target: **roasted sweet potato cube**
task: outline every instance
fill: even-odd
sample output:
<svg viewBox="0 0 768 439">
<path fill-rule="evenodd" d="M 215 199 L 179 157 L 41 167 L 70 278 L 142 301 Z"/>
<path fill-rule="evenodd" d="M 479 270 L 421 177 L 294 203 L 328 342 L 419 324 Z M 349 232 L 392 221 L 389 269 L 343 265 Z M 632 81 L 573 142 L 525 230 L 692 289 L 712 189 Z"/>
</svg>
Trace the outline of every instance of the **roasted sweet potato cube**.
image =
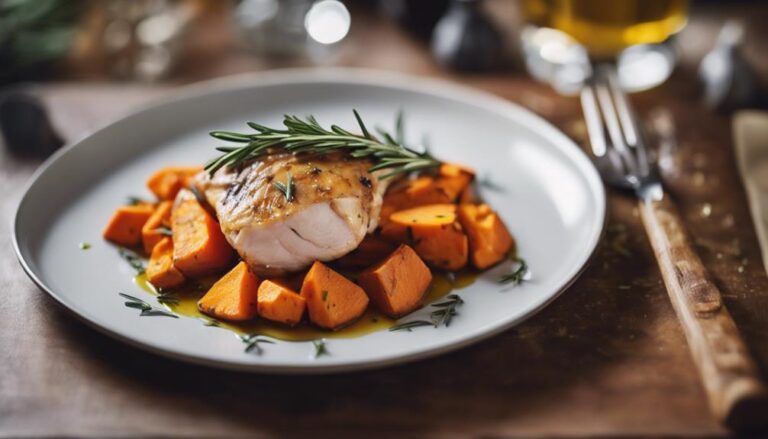
<svg viewBox="0 0 768 439">
<path fill-rule="evenodd" d="M 173 256 L 173 244 L 171 238 L 163 237 L 153 248 L 146 270 L 147 279 L 151 284 L 157 288 L 173 288 L 182 285 L 186 280 L 182 273 L 173 265 L 172 254 Z"/>
<path fill-rule="evenodd" d="M 181 189 L 189 186 L 191 178 L 202 170 L 202 167 L 198 166 L 187 167 L 171 166 L 162 169 L 158 171 L 149 178 L 146 183 L 149 190 L 155 194 L 159 200 L 173 200 Z"/>
<path fill-rule="evenodd" d="M 366 310 L 369 300 L 364 291 L 357 285 L 318 261 L 316 261 L 305 276 L 300 295 L 306 300 L 309 317 L 311 322 L 320 327 L 328 329 L 338 329 L 351 323 L 359 318 Z"/>
<path fill-rule="evenodd" d="M 400 245 L 387 259 L 362 273 L 357 280 L 379 310 L 391 317 L 397 318 L 411 312 L 420 306 L 431 281 L 432 277 L 430 270 L 419 257 L 413 249 L 406 245 Z"/>
<path fill-rule="evenodd" d="M 306 301 L 302 296 L 283 285 L 271 280 L 264 280 L 261 284 L 258 291 L 258 315 L 266 319 L 286 324 L 292 326 L 300 322 L 304 313 L 306 306 Z"/>
<path fill-rule="evenodd" d="M 171 221 L 174 243 L 174 253 L 173 257 L 174 265 L 186 276 L 191 278 L 214 274 L 229 267 L 235 253 L 226 240 L 216 219 L 202 206 L 191 192 L 187 190 L 182 190 L 177 197 L 171 213 Z"/>
<path fill-rule="evenodd" d="M 470 258 L 473 265 L 479 269 L 485 269 L 505 259 L 515 244 L 511 235 L 501 219 L 488 205 L 482 204 L 478 205 L 466 204 L 458 207 L 458 218 L 469 238 Z"/>
<path fill-rule="evenodd" d="M 146 204 L 140 204 L 131 206 L 121 206 L 115 211 L 104 230 L 103 235 L 104 239 L 108 240 L 116 244 L 129 247 L 137 246 L 140 242 L 142 237 L 142 228 L 152 215 L 154 211 L 154 206 Z"/>
<path fill-rule="evenodd" d="M 154 246 L 162 240 L 165 235 L 159 230 L 164 227 L 170 229 L 170 221 L 173 202 L 171 201 L 163 201 L 157 205 L 152 215 L 144 225 L 142 229 L 142 240 L 145 252 L 151 255 Z"/>
<path fill-rule="evenodd" d="M 252 319 L 257 316 L 258 302 L 258 292 L 260 279 L 252 273 L 244 262 L 240 262 L 235 267 L 216 282 L 198 302 L 198 309 L 203 313 L 219 319 L 233 321 L 244 321 Z"/>
<path fill-rule="evenodd" d="M 468 257 L 468 240 L 456 218 L 456 204 L 437 204 L 418 207 L 397 212 L 391 215 L 391 228 L 396 230 L 397 225 L 404 228 L 409 239 L 405 242 L 412 245 L 417 254 L 430 266 L 450 270 L 458 270 L 466 265 Z"/>
</svg>

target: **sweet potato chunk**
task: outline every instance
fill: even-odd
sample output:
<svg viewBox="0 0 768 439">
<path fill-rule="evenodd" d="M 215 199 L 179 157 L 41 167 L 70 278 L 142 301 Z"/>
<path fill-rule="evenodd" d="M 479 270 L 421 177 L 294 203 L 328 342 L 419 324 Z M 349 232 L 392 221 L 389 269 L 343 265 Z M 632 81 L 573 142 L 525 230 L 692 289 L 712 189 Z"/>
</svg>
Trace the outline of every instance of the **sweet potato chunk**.
<svg viewBox="0 0 768 439">
<path fill-rule="evenodd" d="M 396 245 L 380 236 L 374 235 L 367 235 L 356 249 L 336 261 L 342 267 L 368 267 L 381 261 L 389 255 L 396 247 Z"/>
<path fill-rule="evenodd" d="M 258 315 L 266 319 L 286 324 L 292 326 L 300 322 L 304 313 L 306 306 L 306 301 L 302 296 L 288 288 L 273 281 L 269 280 L 265 280 L 260 285 L 258 291 Z"/>
<path fill-rule="evenodd" d="M 162 240 L 165 234 L 158 230 L 162 227 L 170 228 L 170 224 L 171 210 L 173 205 L 173 201 L 165 201 L 158 204 L 153 213 L 146 223 L 144 225 L 141 232 L 143 245 L 146 253 L 151 255 L 154 246 Z"/>
<path fill-rule="evenodd" d="M 436 204 L 399 211 L 390 216 L 393 231 L 397 227 L 404 228 L 408 238 L 406 242 L 412 245 L 417 254 L 430 266 L 450 270 L 458 270 L 466 265 L 468 257 L 468 240 L 456 217 L 456 204 Z M 391 232 L 391 237 L 403 232 Z"/>
<path fill-rule="evenodd" d="M 441 164 L 436 176 L 428 175 L 423 175 L 392 189 L 385 195 L 381 212 L 381 224 L 386 225 L 389 221 L 391 214 L 398 211 L 420 206 L 435 204 L 444 204 L 454 202 L 468 186 L 474 176 L 474 172 L 466 168 L 451 164 Z"/>
<path fill-rule="evenodd" d="M 367 270 L 359 276 L 358 281 L 375 305 L 384 313 L 391 317 L 396 318 L 404 315 L 419 307 L 432 278 L 431 272 L 413 249 L 406 245 L 400 245 L 386 260 Z"/>
<path fill-rule="evenodd" d="M 184 190 L 179 193 L 172 209 L 171 222 L 174 241 L 173 263 L 186 277 L 198 277 L 216 273 L 228 267 L 234 256 L 234 251 L 227 242 L 217 221 L 200 204 L 193 194 L 189 190 Z"/>
<path fill-rule="evenodd" d="M 458 207 L 458 218 L 469 238 L 470 256 L 473 265 L 479 269 L 485 269 L 503 260 L 514 246 L 514 240 L 499 216 L 485 204 L 476 205 L 472 204 L 465 204 Z"/>
<path fill-rule="evenodd" d="M 197 166 L 191 167 L 182 167 L 173 166 L 166 167 L 158 171 L 149 178 L 146 183 L 148 188 L 152 192 L 161 200 L 173 200 L 181 189 L 189 186 L 190 181 L 193 176 L 201 171 L 202 167 Z"/>
<path fill-rule="evenodd" d="M 320 327 L 328 329 L 337 329 L 346 325 L 359 318 L 365 311 L 369 301 L 364 291 L 357 285 L 318 261 L 316 261 L 305 276 L 300 295 L 306 300 L 310 321 Z"/>
<path fill-rule="evenodd" d="M 216 282 L 198 302 L 198 308 L 201 312 L 219 319 L 233 321 L 245 321 L 256 317 L 258 305 L 257 299 L 260 280 L 252 273 L 245 262 L 241 262 Z"/>
<path fill-rule="evenodd" d="M 146 270 L 147 279 L 151 284 L 157 288 L 171 288 L 179 286 L 185 282 L 185 278 L 181 272 L 173 265 L 173 244 L 171 238 L 163 237 L 153 248 Z"/>
<path fill-rule="evenodd" d="M 119 207 L 114 213 L 108 223 L 103 232 L 104 239 L 123 246 L 132 247 L 138 245 L 141 240 L 141 234 L 143 226 L 149 220 L 155 208 L 151 205 L 141 204 L 143 205 L 123 206 Z"/>
</svg>

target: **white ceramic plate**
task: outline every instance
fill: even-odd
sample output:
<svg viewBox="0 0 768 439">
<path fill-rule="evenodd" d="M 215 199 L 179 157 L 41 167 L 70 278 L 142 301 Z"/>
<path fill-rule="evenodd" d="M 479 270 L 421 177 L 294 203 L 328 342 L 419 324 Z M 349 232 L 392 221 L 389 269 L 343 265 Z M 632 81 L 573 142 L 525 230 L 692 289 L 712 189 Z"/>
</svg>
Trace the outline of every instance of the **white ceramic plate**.
<svg viewBox="0 0 768 439">
<path fill-rule="evenodd" d="M 19 206 L 15 222 L 15 246 L 23 268 L 41 288 L 91 326 L 131 344 L 162 355 L 208 365 L 251 371 L 292 373 L 334 372 L 390 365 L 434 355 L 467 345 L 514 326 L 552 301 L 578 276 L 596 247 L 604 224 L 605 196 L 598 174 L 582 151 L 561 132 L 527 110 L 496 97 L 435 80 L 363 70 L 288 70 L 227 78 L 195 85 L 171 98 L 126 117 L 57 153 L 37 172 Z M 243 352 L 243 344 L 228 331 L 204 326 L 193 318 L 139 317 L 136 309 L 126 308 L 116 292 L 127 292 L 154 303 L 152 296 L 139 290 L 131 281 L 132 271 L 113 246 L 100 239 L 101 230 L 115 208 L 129 195 L 149 195 L 142 182 L 155 170 L 168 164 L 199 164 L 213 156 L 216 144 L 207 134 L 212 129 L 242 130 L 246 121 L 278 125 L 283 114 L 316 115 L 321 123 L 355 127 L 351 108 L 357 108 L 367 122 L 391 128 L 398 109 L 406 110 L 407 136 L 417 141 L 427 134 L 435 156 L 473 166 L 480 176 L 488 175 L 507 191 L 483 193 L 493 207 L 498 210 L 518 241 L 520 255 L 529 262 L 532 279 L 505 292 L 496 280 L 509 266 L 495 267 L 468 287 L 457 291 L 465 302 L 449 327 L 416 329 L 412 332 L 377 332 L 354 339 L 329 339 L 327 347 L 330 354 L 313 359 L 311 343 L 283 342 L 267 345 L 261 355 Z M 87 252 L 79 248 L 80 241 L 93 244 Z M 430 311 L 424 308 L 412 317 L 424 317 Z"/>
</svg>

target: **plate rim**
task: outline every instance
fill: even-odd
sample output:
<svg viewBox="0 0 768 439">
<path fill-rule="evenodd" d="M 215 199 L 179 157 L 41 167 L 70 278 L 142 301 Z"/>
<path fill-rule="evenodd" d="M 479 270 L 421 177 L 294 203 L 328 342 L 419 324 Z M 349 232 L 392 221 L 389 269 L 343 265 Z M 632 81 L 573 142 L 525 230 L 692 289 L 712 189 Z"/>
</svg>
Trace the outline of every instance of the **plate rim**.
<svg viewBox="0 0 768 439">
<path fill-rule="evenodd" d="M 604 186 L 596 168 L 583 150 L 560 129 L 531 110 L 511 101 L 482 90 L 440 78 L 393 71 L 364 68 L 328 67 L 324 68 L 290 68 L 238 74 L 214 78 L 174 88 L 157 98 L 151 99 L 107 124 L 84 134 L 62 147 L 42 163 L 28 179 L 12 219 L 11 230 L 13 250 L 23 270 L 36 286 L 78 320 L 101 333 L 145 352 L 171 359 L 214 368 L 245 372 L 292 375 L 297 374 L 325 374 L 382 368 L 429 358 L 463 348 L 494 336 L 515 326 L 531 317 L 553 302 L 579 278 L 593 259 L 603 235 L 607 218 L 607 200 Z M 566 147 L 557 147 L 578 165 L 597 200 L 598 218 L 590 231 L 589 244 L 591 249 L 580 266 L 568 273 L 562 286 L 547 299 L 518 317 L 487 330 L 451 343 L 408 354 L 381 359 L 355 361 L 342 364 L 282 365 L 249 364 L 211 358 L 164 349 L 141 341 L 97 323 L 76 310 L 76 304 L 56 293 L 32 269 L 21 249 L 20 223 L 23 206 L 29 202 L 30 192 L 42 175 L 63 156 L 83 142 L 98 133 L 148 110 L 184 100 L 246 87 L 253 88 L 293 83 L 325 83 L 366 85 L 394 88 L 450 98 L 507 115 L 516 114 L 535 124 L 532 129 L 545 131 L 547 137 Z"/>
</svg>

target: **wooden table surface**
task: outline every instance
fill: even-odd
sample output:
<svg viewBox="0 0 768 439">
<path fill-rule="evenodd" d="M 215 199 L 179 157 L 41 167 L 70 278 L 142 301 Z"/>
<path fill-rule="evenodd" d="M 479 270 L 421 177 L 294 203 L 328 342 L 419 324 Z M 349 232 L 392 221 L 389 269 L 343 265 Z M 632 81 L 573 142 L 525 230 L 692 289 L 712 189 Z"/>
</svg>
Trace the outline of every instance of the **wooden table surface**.
<svg viewBox="0 0 768 439">
<path fill-rule="evenodd" d="M 634 201 L 609 190 L 609 218 L 606 234 L 594 259 L 579 280 L 551 305 L 518 327 L 473 346 L 429 360 L 373 371 L 330 376 L 286 377 L 228 372 L 184 364 L 151 355 L 103 336 L 70 316 L 26 279 L 11 249 L 10 224 L 24 184 L 39 162 L 18 160 L 0 148 L 0 351 L 0 435 L 233 436 L 359 436 L 480 437 L 593 435 L 721 435 L 726 433 L 709 417 L 705 396 L 643 230 Z M 763 74 L 768 68 L 768 33 L 759 27 L 768 17 L 768 8 L 755 3 L 722 10 L 701 7 L 681 37 L 683 69 L 662 88 L 632 97 L 645 120 L 672 118 L 679 143 L 672 155 L 667 181 L 678 201 L 701 256 L 724 295 L 726 303 L 765 374 L 768 369 L 768 282 L 732 153 L 730 118 L 707 111 L 697 101 L 691 85 L 691 66 L 711 44 L 722 16 L 744 16 L 750 25 L 748 53 Z M 444 78 L 489 91 L 537 112 L 584 145 L 585 130 L 577 100 L 560 96 L 517 71 L 463 77 L 447 72 L 430 60 L 426 47 L 407 38 L 387 21 L 364 17 L 356 21 L 348 43 L 333 64 L 385 68 Z M 48 104 L 55 124 L 69 140 L 74 140 L 140 103 L 168 91 L 167 85 L 147 86 L 81 81 L 40 86 L 36 89 Z M 267 67 L 247 55 L 212 23 L 203 23 L 193 44 L 196 55 L 182 60 L 175 79 L 182 82 Z"/>
</svg>

